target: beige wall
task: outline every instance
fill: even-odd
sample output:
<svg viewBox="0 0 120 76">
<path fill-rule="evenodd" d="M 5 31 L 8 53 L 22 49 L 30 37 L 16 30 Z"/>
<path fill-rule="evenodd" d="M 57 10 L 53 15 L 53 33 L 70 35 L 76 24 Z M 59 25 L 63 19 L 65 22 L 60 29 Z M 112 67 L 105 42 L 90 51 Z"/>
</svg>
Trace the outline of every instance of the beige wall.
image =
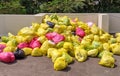
<svg viewBox="0 0 120 76">
<path fill-rule="evenodd" d="M 8 34 L 6 33 L 10 32 L 14 34 L 16 34 L 16 33 L 20 28 L 31 25 L 31 22 L 35 22 L 34 16 L 32 15 L 1 15 L 0 18 L 0 32 L 1 36 L 3 34 Z"/>
<path fill-rule="evenodd" d="M 110 13 L 109 16 L 109 27 L 110 33 L 120 32 L 120 13 Z"/>
<path fill-rule="evenodd" d="M 0 15 L 0 35 L 4 35 L 8 33 L 9 32 L 14 33 L 12 34 L 16 34 L 19 29 L 26 26 L 30 26 L 32 22 L 39 22 L 39 24 L 46 13 L 39 13 L 41 14 L 31 15 Z M 78 17 L 79 19 L 80 20 L 86 22 L 91 21 L 95 23 L 101 28 L 102 28 L 108 32 L 109 31 L 108 26 L 109 28 L 108 24 L 109 18 L 108 20 L 108 16 L 107 14 L 103 14 L 89 13 L 84 13 L 86 14 L 82 13 L 78 14 L 80 13 L 57 13 L 57 14 L 62 16 L 65 15 L 70 16 L 68 17 L 73 18 Z M 46 14 L 50 14 L 52 13 L 48 13 Z M 103 26 L 104 25 L 106 26 Z"/>
</svg>

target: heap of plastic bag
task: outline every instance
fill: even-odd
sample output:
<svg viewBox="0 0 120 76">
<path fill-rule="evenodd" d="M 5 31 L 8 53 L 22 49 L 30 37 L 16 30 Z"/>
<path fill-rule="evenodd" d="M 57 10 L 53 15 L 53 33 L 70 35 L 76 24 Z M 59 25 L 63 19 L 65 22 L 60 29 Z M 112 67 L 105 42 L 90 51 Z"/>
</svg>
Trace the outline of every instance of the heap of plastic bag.
<svg viewBox="0 0 120 76">
<path fill-rule="evenodd" d="M 103 66 L 113 68 L 115 65 L 115 58 L 113 57 L 114 53 L 116 55 L 120 55 L 120 33 L 116 33 L 115 37 L 114 37 L 108 33 L 99 28 L 93 23 L 91 22 L 85 23 L 79 20 L 77 19 L 79 18 L 72 19 L 66 16 L 60 17 L 62 16 L 58 16 L 55 14 L 51 14 L 53 15 L 46 15 L 42 22 L 43 23 L 32 23 L 32 26 L 26 27 L 24 27 L 18 31 L 17 35 L 14 35 L 10 33 L 8 33 L 8 36 L 1 36 L 2 42 L 0 42 L 0 61 L 8 63 L 16 61 L 14 60 L 16 59 L 20 59 L 24 58 L 29 55 L 36 57 L 46 56 L 47 57 L 51 59 L 51 60 L 54 64 L 54 69 L 57 70 L 62 70 L 66 68 L 71 63 L 76 59 L 77 61 L 82 62 L 86 61 L 88 57 L 95 57 L 100 58 L 99 64 Z"/>
</svg>

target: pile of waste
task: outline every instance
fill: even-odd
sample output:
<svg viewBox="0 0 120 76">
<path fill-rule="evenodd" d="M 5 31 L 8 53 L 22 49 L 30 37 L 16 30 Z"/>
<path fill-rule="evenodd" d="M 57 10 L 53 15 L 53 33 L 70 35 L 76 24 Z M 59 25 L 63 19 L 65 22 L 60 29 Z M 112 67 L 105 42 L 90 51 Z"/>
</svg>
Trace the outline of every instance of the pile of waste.
<svg viewBox="0 0 120 76">
<path fill-rule="evenodd" d="M 11 34 L 13 33 L 8 33 L 8 35 L 7 36 L 3 36 L 1 37 L 0 48 L 0 60 L 1 62 L 10 63 L 14 62 L 17 59 L 22 59 L 29 55 L 36 57 L 46 56 L 46 57 L 50 58 L 54 65 L 54 69 L 57 70 L 62 70 L 64 69 L 73 62 L 75 61 L 75 59 L 79 62 L 83 62 L 87 60 L 88 57 L 93 57 L 98 58 L 101 60 L 97 63 L 103 66 L 113 68 L 115 65 L 115 58 L 113 57 L 114 53 L 116 55 L 120 55 L 120 33 L 116 33 L 115 36 L 111 35 L 98 27 L 94 23 L 90 22 L 85 23 L 85 22 L 80 21 L 78 18 L 72 19 L 66 16 L 59 16 L 55 14 L 51 14 L 53 15 L 46 15 L 40 24 L 38 23 L 32 23 L 32 26 L 26 27 L 21 28 L 16 35 Z"/>
</svg>

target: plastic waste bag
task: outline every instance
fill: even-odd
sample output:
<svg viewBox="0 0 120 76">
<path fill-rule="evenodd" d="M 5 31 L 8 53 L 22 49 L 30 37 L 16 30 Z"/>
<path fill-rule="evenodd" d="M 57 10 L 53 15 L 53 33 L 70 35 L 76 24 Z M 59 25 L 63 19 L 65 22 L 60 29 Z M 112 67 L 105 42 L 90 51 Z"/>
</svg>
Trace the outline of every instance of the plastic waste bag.
<svg viewBox="0 0 120 76">
<path fill-rule="evenodd" d="M 61 70 L 65 69 L 66 68 L 68 64 L 67 63 L 63 57 L 59 57 L 59 59 L 58 57 L 54 63 L 54 69 L 58 71 Z"/>
</svg>

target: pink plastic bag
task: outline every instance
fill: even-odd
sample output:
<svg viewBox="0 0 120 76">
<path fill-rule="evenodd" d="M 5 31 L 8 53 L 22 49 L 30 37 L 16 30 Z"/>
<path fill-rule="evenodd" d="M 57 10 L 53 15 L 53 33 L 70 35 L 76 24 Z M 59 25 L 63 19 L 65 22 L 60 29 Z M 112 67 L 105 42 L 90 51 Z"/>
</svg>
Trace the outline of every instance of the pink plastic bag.
<svg viewBox="0 0 120 76">
<path fill-rule="evenodd" d="M 33 49 L 33 48 L 40 47 L 41 47 L 41 44 L 39 40 L 36 40 L 39 38 L 33 38 L 30 42 L 29 47 Z"/>
<path fill-rule="evenodd" d="M 46 36 L 48 40 L 53 40 L 51 39 L 57 35 L 57 33 L 55 32 L 51 33 L 47 33 Z"/>
<path fill-rule="evenodd" d="M 4 51 L 2 50 L 7 46 L 4 44 L 0 44 L 0 53 Z"/>
<path fill-rule="evenodd" d="M 64 36 L 59 34 L 55 32 L 51 33 L 47 33 L 46 35 L 47 39 L 53 41 L 55 43 L 57 43 L 64 40 L 66 38 Z"/>
<path fill-rule="evenodd" d="M 13 53 L 11 52 L 3 52 L 1 53 L 0 54 L 0 61 L 8 63 L 13 62 L 15 61 L 15 57 Z"/>
<path fill-rule="evenodd" d="M 64 36 L 62 35 L 57 34 L 57 35 L 52 38 L 52 41 L 56 43 L 60 43 L 59 42 L 64 40 Z"/>
<path fill-rule="evenodd" d="M 85 34 L 84 30 L 79 27 L 77 27 L 75 32 L 76 34 L 77 35 L 83 38 L 85 35 Z"/>
<path fill-rule="evenodd" d="M 20 49 L 27 47 L 29 47 L 29 44 L 26 42 L 21 42 L 23 43 L 19 43 L 17 47 Z"/>
</svg>

